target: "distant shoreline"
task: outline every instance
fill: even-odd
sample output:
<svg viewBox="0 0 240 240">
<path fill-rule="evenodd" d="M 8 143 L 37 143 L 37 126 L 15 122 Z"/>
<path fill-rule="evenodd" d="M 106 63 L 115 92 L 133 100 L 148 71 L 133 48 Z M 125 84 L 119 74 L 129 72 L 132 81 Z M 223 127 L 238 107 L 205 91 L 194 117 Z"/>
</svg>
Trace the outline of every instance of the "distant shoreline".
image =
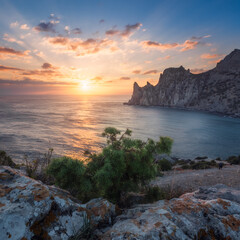
<svg viewBox="0 0 240 240">
<path fill-rule="evenodd" d="M 133 106 L 146 107 L 157 107 L 165 109 L 172 109 L 188 111 L 195 112 L 199 112 L 212 114 L 217 115 L 222 117 L 226 117 L 240 119 L 240 115 L 238 116 L 226 113 L 217 112 L 204 110 L 199 110 L 190 108 L 186 108 L 173 106 L 154 105 L 145 105 L 129 104 L 128 102 L 124 102 L 123 105 Z"/>
</svg>

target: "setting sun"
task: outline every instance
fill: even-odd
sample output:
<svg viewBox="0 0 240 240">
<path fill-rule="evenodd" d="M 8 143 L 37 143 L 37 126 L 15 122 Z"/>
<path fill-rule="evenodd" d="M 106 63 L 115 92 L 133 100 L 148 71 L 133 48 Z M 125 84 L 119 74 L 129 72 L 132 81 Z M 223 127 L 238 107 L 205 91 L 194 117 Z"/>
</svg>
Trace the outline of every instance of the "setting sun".
<svg viewBox="0 0 240 240">
<path fill-rule="evenodd" d="M 90 88 L 89 81 L 85 80 L 81 81 L 81 83 L 79 85 L 80 89 L 84 91 L 86 91 L 90 90 Z"/>
</svg>

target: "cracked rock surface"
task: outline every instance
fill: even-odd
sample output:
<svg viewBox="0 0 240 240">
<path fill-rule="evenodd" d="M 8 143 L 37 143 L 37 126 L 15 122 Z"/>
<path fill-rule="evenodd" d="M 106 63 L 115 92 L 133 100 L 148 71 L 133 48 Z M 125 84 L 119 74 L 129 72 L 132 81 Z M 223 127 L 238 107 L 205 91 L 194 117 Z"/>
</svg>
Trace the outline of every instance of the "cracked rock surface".
<svg viewBox="0 0 240 240">
<path fill-rule="evenodd" d="M 17 240 L 51 239 L 56 240 L 61 239 L 66 240 L 77 233 L 87 222 L 91 222 L 96 228 L 101 225 L 108 225 L 112 223 L 112 218 L 115 214 L 115 206 L 106 200 L 102 199 L 94 199 L 85 204 L 82 204 L 75 200 L 70 196 L 68 192 L 55 187 L 45 185 L 41 182 L 27 177 L 17 170 L 7 167 L 0 166 L 0 240 L 10 239 Z"/>
</svg>

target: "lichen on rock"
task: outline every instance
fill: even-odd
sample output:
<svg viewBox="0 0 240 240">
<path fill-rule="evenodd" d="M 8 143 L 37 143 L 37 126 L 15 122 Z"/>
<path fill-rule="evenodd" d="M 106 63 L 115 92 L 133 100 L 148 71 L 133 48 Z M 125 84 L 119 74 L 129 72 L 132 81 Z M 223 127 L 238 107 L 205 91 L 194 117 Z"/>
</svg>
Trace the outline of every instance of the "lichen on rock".
<svg viewBox="0 0 240 240">
<path fill-rule="evenodd" d="M 66 240 L 75 235 L 82 227 L 87 219 L 95 228 L 102 224 L 111 224 L 112 219 L 115 214 L 115 206 L 106 200 L 102 199 L 93 199 L 88 203 L 82 204 L 72 197 L 70 196 L 68 192 L 55 187 L 45 185 L 41 182 L 30 178 L 24 175 L 18 170 L 13 169 L 9 167 L 1 166 L 0 169 L 0 240 L 11 239 L 15 240 L 26 239 L 50 239 L 54 240 L 61 239 Z"/>
</svg>

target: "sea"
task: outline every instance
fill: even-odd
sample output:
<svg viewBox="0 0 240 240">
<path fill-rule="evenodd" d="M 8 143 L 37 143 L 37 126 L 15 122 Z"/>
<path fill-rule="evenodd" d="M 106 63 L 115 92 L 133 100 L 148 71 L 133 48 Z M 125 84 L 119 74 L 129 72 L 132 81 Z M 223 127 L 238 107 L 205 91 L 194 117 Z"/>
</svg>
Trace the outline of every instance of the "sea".
<svg viewBox="0 0 240 240">
<path fill-rule="evenodd" d="M 145 141 L 149 138 L 156 140 L 161 136 L 170 136 L 174 141 L 172 152 L 172 156 L 183 158 L 194 158 L 200 156 L 207 156 L 211 158 L 215 158 L 220 157 L 224 159 L 231 155 L 240 155 L 240 119 L 203 112 L 182 110 L 158 107 L 130 106 L 122 104 L 129 100 L 130 96 L 122 96 L 0 96 L 0 150 L 4 150 L 17 162 L 21 163 L 26 157 L 31 160 L 42 157 L 47 152 L 49 148 L 53 148 L 54 157 L 63 156 L 70 156 L 77 159 L 84 159 L 84 151 L 88 150 L 93 153 L 99 152 L 106 143 L 106 139 L 100 135 L 105 128 L 111 126 L 123 131 L 128 128 L 133 131 L 132 137 L 141 139 Z"/>
</svg>

